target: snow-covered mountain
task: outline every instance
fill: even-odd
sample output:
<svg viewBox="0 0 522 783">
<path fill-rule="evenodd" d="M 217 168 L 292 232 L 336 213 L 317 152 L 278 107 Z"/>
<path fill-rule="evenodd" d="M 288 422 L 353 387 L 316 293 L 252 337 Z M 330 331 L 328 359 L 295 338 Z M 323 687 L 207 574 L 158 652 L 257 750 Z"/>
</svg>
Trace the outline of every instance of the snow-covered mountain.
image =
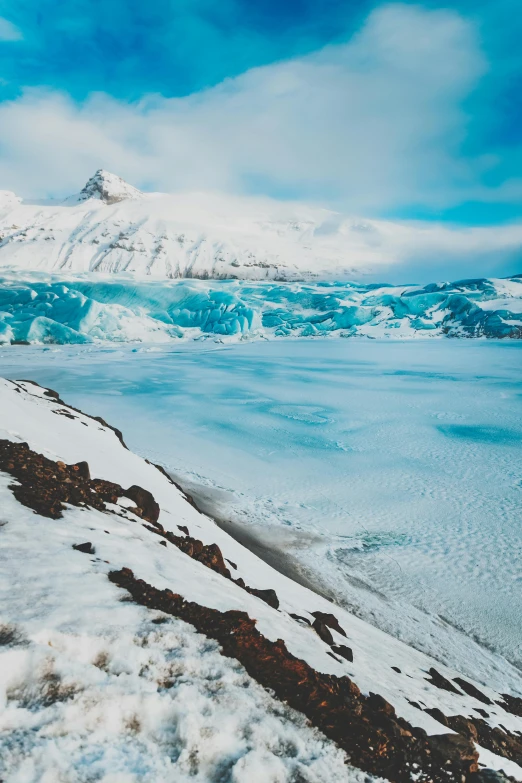
<svg viewBox="0 0 522 783">
<path fill-rule="evenodd" d="M 26 381 L 0 381 L 0 776 L 5 783 L 86 780 L 151 783 L 229 781 L 233 783 L 326 783 L 368 783 L 377 775 L 395 783 L 478 783 L 506 779 L 483 769 L 500 770 L 522 781 L 522 678 L 507 662 L 501 693 L 468 678 L 398 641 L 273 569 L 202 514 L 164 471 L 126 449 L 121 434 L 102 421 L 68 406 L 53 392 Z"/>
<path fill-rule="evenodd" d="M 126 272 L 172 278 L 234 278 L 254 280 L 353 279 L 397 263 L 426 258 L 475 257 L 485 253 L 511 252 L 522 244 L 522 227 L 515 226 L 498 229 L 468 229 L 461 231 L 425 224 L 411 224 L 355 218 L 320 208 L 259 198 L 242 198 L 213 193 L 143 193 L 113 174 L 99 169 L 78 194 L 61 202 L 27 203 L 8 191 L 0 191 L 0 266 L 58 272 Z"/>
<path fill-rule="evenodd" d="M 100 169 L 90 178 L 78 196 L 77 201 L 80 202 L 96 199 L 108 205 L 113 204 L 129 199 L 135 199 L 140 198 L 144 195 L 138 189 L 130 185 L 122 179 L 115 175 Z"/>
<path fill-rule="evenodd" d="M 100 170 L 87 183 L 80 193 L 56 204 L 25 204 L 13 194 L 4 192 L 0 197 L 0 265 L 26 269 L 61 271 L 133 272 L 161 277 L 238 278 L 252 279 L 299 278 L 309 275 L 327 275 L 337 271 L 345 276 L 367 267 L 372 258 L 372 241 L 368 242 L 364 227 L 336 225 L 338 218 L 335 213 L 293 205 L 283 206 L 270 201 L 233 198 L 221 195 L 192 193 L 174 194 L 143 193 L 113 174 Z"/>
</svg>

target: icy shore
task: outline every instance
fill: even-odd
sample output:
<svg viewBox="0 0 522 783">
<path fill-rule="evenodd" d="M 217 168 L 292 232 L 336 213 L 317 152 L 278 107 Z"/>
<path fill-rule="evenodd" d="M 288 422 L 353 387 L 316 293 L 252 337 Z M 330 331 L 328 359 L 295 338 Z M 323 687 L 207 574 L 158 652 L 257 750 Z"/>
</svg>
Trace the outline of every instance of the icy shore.
<svg viewBox="0 0 522 783">
<path fill-rule="evenodd" d="M 275 571 L 202 515 L 164 473 L 127 450 L 119 435 L 105 423 L 67 406 L 58 396 L 31 383 L 0 381 L 0 430 L 1 560 L 0 771 L 5 782 L 68 779 L 120 781 L 214 780 L 217 776 L 235 783 L 309 781 L 361 782 L 368 779 L 346 762 L 393 781 L 480 781 L 474 770 L 487 766 L 522 779 L 520 740 L 522 693 L 501 695 L 482 682 L 475 683 L 387 635 Z M 310 684 L 327 698 L 318 712 Z M 292 682 L 299 670 L 302 683 L 294 694 Z"/>
</svg>

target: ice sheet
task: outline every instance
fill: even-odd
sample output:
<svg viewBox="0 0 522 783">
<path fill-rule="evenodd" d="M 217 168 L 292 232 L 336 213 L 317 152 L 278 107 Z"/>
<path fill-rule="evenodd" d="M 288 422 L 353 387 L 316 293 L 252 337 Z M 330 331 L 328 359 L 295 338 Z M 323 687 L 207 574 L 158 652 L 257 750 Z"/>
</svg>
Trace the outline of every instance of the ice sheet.
<svg viewBox="0 0 522 783">
<path fill-rule="evenodd" d="M 131 447 L 188 480 L 209 487 L 219 514 L 249 525 L 294 554 L 356 613 L 453 665 L 476 671 L 480 656 L 468 637 L 473 637 L 522 666 L 520 605 L 522 599 L 520 510 L 522 498 L 520 343 L 441 341 L 419 343 L 289 340 L 218 347 L 208 343 L 119 349 L 83 346 L 56 348 L 14 347 L 3 350 L 0 362 L 0 375 L 31 378 L 59 390 L 68 401 L 121 427 Z"/>
</svg>

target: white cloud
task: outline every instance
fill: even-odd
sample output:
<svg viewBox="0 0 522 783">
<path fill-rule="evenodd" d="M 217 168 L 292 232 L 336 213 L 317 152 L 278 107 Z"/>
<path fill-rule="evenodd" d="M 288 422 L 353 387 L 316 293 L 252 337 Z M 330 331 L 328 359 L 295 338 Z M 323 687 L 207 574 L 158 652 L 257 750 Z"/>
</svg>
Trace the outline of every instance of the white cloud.
<svg viewBox="0 0 522 783">
<path fill-rule="evenodd" d="M 20 41 L 23 37 L 22 33 L 18 27 L 8 20 L 0 16 L 0 41 Z"/>
<path fill-rule="evenodd" d="M 0 105 L 0 186 L 33 195 L 74 192 L 99 166 L 116 172 L 134 184 L 163 190 L 216 188 L 240 193 L 257 186 L 269 193 L 286 192 L 305 198 L 334 202 L 356 212 L 389 210 L 413 203 L 442 207 L 456 202 L 477 188 L 477 165 L 463 161 L 458 152 L 465 135 L 467 119 L 461 105 L 486 68 L 471 24 L 451 10 L 430 10 L 400 4 L 384 6 L 373 12 L 360 32 L 344 45 L 329 46 L 309 56 L 257 68 L 206 91 L 179 99 L 151 96 L 132 106 L 98 93 L 79 106 L 63 93 L 28 89 L 20 99 Z"/>
</svg>

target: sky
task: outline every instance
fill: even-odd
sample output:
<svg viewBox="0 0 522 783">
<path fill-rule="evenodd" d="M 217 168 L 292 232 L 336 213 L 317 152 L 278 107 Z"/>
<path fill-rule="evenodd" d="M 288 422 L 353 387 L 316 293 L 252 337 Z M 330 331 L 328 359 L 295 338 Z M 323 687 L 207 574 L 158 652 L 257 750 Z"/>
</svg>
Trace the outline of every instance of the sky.
<svg viewBox="0 0 522 783">
<path fill-rule="evenodd" d="M 517 0 L 462 0 L 452 3 L 375 3 L 365 0 L 129 0 L 0 0 L 0 187 L 31 197 L 61 196 L 77 191 L 98 167 L 113 171 L 140 188 L 165 191 L 210 189 L 311 202 L 370 217 L 493 226 L 522 221 L 522 17 Z"/>
</svg>

